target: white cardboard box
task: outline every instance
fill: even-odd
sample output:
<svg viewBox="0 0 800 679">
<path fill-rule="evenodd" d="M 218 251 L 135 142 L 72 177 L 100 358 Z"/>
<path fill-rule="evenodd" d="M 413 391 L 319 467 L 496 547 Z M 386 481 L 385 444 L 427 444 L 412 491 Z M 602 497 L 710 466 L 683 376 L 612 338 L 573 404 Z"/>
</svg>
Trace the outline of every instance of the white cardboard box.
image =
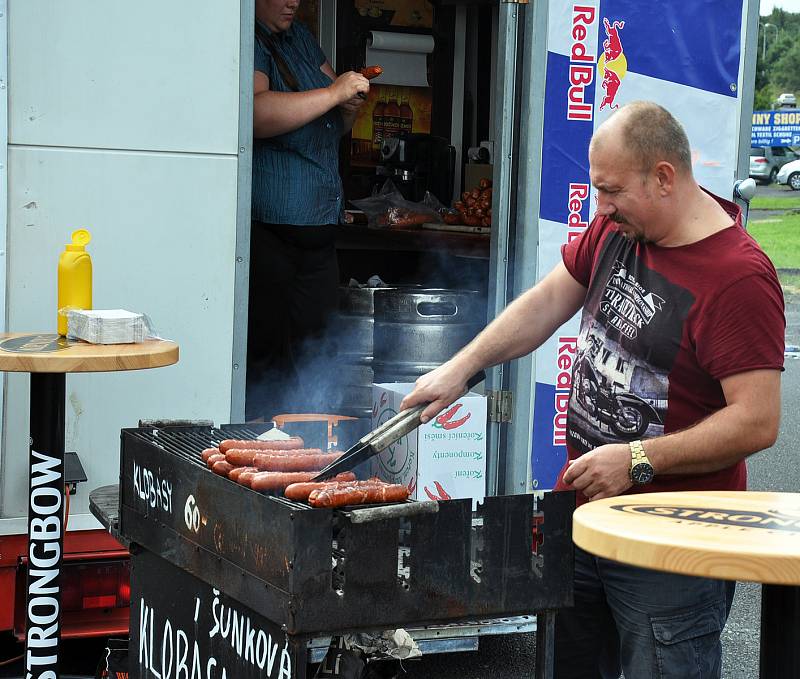
<svg viewBox="0 0 800 679">
<path fill-rule="evenodd" d="M 486 484 L 486 438 L 487 404 L 484 396 L 471 392 L 461 398 L 435 418 L 404 437 L 371 460 L 370 473 L 388 482 L 406 485 L 411 491 L 411 498 L 419 500 L 469 498 L 483 501 Z M 401 401 L 415 386 L 410 383 L 373 384 L 373 399 L 372 422 L 373 428 L 379 426 L 398 413 Z"/>
</svg>

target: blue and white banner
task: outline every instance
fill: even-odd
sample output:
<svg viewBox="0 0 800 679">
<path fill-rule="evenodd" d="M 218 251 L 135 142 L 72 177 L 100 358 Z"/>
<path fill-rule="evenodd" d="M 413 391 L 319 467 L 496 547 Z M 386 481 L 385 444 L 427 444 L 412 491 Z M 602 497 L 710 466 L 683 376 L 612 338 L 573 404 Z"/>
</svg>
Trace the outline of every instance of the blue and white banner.
<svg viewBox="0 0 800 679">
<path fill-rule="evenodd" d="M 741 105 L 740 98 L 746 0 L 655 0 L 645 3 L 635 0 L 602 0 L 579 2 L 551 0 L 549 5 L 540 202 L 538 272 L 541 279 L 560 261 L 561 246 L 582 234 L 594 214 L 595 196 L 589 180 L 588 147 L 593 131 L 620 106 L 634 100 L 653 100 L 664 106 L 683 124 L 691 143 L 694 173 L 701 185 L 722 196 L 731 197 L 735 177 L 739 144 Z M 578 317 L 565 324 L 536 354 L 531 483 L 532 489 L 551 489 L 565 460 L 566 414 L 578 329 Z"/>
<path fill-rule="evenodd" d="M 753 111 L 751 134 L 751 147 L 779 146 L 800 146 L 800 110 L 794 109 L 785 109 L 783 110 L 761 111 Z"/>
</svg>

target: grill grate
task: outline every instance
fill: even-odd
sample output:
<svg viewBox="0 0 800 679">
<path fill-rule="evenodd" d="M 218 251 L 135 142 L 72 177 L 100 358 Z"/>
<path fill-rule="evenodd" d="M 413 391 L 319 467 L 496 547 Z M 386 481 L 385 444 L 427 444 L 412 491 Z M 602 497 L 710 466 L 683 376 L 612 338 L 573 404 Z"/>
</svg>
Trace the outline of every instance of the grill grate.
<svg viewBox="0 0 800 679">
<path fill-rule="evenodd" d="M 235 425 L 220 429 L 212 427 L 199 427 L 159 428 L 131 430 L 131 435 L 155 447 L 200 465 L 206 467 L 200 455 L 205 448 L 218 447 L 220 442 L 226 439 L 256 439 L 261 432 L 246 425 Z"/>
</svg>

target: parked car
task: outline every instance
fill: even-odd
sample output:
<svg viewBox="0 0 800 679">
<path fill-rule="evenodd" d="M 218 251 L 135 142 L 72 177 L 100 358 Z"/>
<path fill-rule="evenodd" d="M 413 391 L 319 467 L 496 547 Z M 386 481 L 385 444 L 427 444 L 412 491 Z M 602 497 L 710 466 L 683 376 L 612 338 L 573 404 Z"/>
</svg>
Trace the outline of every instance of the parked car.
<svg viewBox="0 0 800 679">
<path fill-rule="evenodd" d="M 750 151 L 750 159 L 749 176 L 758 182 L 767 183 L 774 183 L 777 179 L 779 170 L 788 162 L 797 160 L 800 156 L 790 149 L 786 147 L 752 147 Z"/>
<path fill-rule="evenodd" d="M 778 183 L 787 185 L 795 191 L 800 190 L 800 160 L 794 160 L 783 165 L 778 173 L 777 178 Z"/>
</svg>

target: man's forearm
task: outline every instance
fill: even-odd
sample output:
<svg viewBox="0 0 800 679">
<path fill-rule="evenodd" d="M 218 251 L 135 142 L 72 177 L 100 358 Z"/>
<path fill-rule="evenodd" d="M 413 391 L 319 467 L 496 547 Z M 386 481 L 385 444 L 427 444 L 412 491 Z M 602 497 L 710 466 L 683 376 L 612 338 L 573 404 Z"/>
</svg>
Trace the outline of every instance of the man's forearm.
<svg viewBox="0 0 800 679">
<path fill-rule="evenodd" d="M 654 467 L 656 474 L 699 474 L 717 471 L 729 467 L 745 457 L 773 445 L 778 434 L 779 418 L 776 414 L 780 412 L 779 373 L 775 372 L 778 394 L 765 394 L 764 400 L 776 402 L 771 406 L 759 410 L 742 403 L 733 403 L 714 413 L 690 428 L 664 436 L 645 440 L 643 444 L 646 453 Z"/>
<path fill-rule="evenodd" d="M 321 88 L 300 92 L 281 92 L 269 90 L 256 94 L 254 98 L 254 137 L 259 138 L 266 138 L 275 136 L 298 129 L 323 115 L 336 105 L 335 97 L 329 88 Z"/>
<path fill-rule="evenodd" d="M 642 445 L 655 470 L 656 477 L 669 474 L 695 476 L 728 468 L 751 454 L 769 447 L 774 443 L 778 433 L 780 406 L 780 373 L 776 370 L 756 370 L 724 378 L 721 382 L 728 405 L 685 430 L 643 440 Z M 570 463 L 563 477 L 564 482 L 591 499 L 617 496 L 628 490 L 632 484 L 630 473 L 631 455 L 628 443 L 608 443 L 589 451 Z"/>
</svg>

